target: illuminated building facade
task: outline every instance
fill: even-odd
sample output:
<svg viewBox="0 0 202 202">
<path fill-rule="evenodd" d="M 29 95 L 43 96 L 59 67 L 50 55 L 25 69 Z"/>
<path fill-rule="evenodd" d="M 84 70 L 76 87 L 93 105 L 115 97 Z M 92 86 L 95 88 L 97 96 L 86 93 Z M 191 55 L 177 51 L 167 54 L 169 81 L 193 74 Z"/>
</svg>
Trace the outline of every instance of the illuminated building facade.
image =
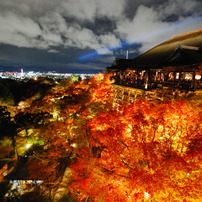
<svg viewBox="0 0 202 202">
<path fill-rule="evenodd" d="M 113 74 L 112 79 L 114 84 L 142 89 L 147 90 L 165 87 L 175 89 L 181 89 L 189 91 L 193 91 L 198 89 L 202 89 L 202 29 L 201 29 L 175 36 L 169 40 L 164 42 L 157 46 L 151 49 L 139 56 L 133 59 L 124 59 L 116 58 L 111 66 L 106 69 L 107 72 Z"/>
</svg>

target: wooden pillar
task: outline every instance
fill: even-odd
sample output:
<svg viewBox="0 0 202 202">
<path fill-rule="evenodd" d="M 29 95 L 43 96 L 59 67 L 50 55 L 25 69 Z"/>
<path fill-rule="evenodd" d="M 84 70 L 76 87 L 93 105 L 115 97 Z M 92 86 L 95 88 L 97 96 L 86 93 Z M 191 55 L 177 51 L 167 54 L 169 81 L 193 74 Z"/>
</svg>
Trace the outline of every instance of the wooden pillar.
<svg viewBox="0 0 202 202">
<path fill-rule="evenodd" d="M 195 81 L 196 72 L 196 69 L 194 68 L 192 79 L 192 86 L 191 86 L 193 89 L 194 91 L 195 89 L 196 84 L 195 86 L 196 79 Z"/>
<path fill-rule="evenodd" d="M 151 72 L 149 68 L 146 72 L 147 74 L 147 82 L 146 80 L 147 85 L 147 89 L 149 89 L 151 84 Z"/>
<path fill-rule="evenodd" d="M 176 87 L 176 71 L 173 71 L 174 80 L 173 83 L 174 85 L 172 86 Z"/>
</svg>

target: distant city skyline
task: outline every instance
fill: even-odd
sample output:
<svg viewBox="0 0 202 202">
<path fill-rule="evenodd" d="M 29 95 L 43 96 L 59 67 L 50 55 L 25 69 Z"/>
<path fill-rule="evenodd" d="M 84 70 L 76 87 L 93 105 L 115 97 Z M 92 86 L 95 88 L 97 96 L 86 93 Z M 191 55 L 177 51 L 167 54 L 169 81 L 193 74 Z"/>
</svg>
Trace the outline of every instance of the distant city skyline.
<svg viewBox="0 0 202 202">
<path fill-rule="evenodd" d="M 5 72 L 7 71 L 1 72 L 0 70 L 0 79 L 4 79 L 19 80 L 27 80 L 31 79 L 38 80 L 38 78 L 50 78 L 54 80 L 61 79 L 68 79 L 72 80 L 72 77 L 75 81 L 77 80 L 82 79 L 87 79 L 93 76 L 95 74 L 84 74 L 80 73 L 76 74 L 72 73 L 66 73 L 48 72 L 40 72 L 30 71 L 24 72 L 24 71 L 22 68 L 20 72 Z"/>
<path fill-rule="evenodd" d="M 115 58 L 126 58 L 128 52 L 128 58 L 133 58 L 139 55 L 153 47 L 169 39 L 174 35 L 197 29 L 202 28 L 202 0 L 196 0 L 110 0 L 112 1 L 104 0 L 57 0 L 59 1 L 51 0 L 1 0 L 0 5 L 0 71 L 19 71 L 22 67 L 26 72 L 31 70 L 43 72 L 54 71 L 64 73 L 96 73 L 103 72 L 107 66 L 110 66 Z"/>
</svg>

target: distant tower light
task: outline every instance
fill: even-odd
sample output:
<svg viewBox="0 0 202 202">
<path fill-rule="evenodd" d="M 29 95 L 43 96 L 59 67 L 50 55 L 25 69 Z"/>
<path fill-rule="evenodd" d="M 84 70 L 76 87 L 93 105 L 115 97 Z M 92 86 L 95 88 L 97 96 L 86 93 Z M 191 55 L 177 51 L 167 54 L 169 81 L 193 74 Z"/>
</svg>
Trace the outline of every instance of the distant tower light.
<svg viewBox="0 0 202 202">
<path fill-rule="evenodd" d="M 126 59 L 128 59 L 128 49 L 126 52 Z"/>
<path fill-rule="evenodd" d="M 24 72 L 22 68 L 21 70 L 21 77 L 25 76 L 24 75 Z"/>
</svg>

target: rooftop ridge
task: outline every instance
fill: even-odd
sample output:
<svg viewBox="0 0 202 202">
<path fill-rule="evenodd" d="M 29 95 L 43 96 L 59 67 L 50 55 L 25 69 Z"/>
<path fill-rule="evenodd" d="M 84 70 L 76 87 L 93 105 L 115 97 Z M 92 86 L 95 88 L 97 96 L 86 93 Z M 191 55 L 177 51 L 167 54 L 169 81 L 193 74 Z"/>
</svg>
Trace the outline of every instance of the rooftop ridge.
<svg viewBox="0 0 202 202">
<path fill-rule="evenodd" d="M 197 34 L 201 32 L 202 35 L 202 28 L 199 29 L 195 30 L 194 30 L 187 32 L 179 34 L 172 36 L 171 40 L 174 39 L 178 39 L 184 37 L 190 37 L 190 35 L 195 35 L 195 34 L 199 35 Z"/>
<path fill-rule="evenodd" d="M 194 30 L 187 32 L 176 35 L 175 35 L 170 39 L 166 41 L 161 44 L 158 45 L 160 45 L 167 44 L 179 41 L 181 41 L 191 38 L 197 37 L 201 35 L 202 35 L 202 28 L 196 30 Z"/>
</svg>

